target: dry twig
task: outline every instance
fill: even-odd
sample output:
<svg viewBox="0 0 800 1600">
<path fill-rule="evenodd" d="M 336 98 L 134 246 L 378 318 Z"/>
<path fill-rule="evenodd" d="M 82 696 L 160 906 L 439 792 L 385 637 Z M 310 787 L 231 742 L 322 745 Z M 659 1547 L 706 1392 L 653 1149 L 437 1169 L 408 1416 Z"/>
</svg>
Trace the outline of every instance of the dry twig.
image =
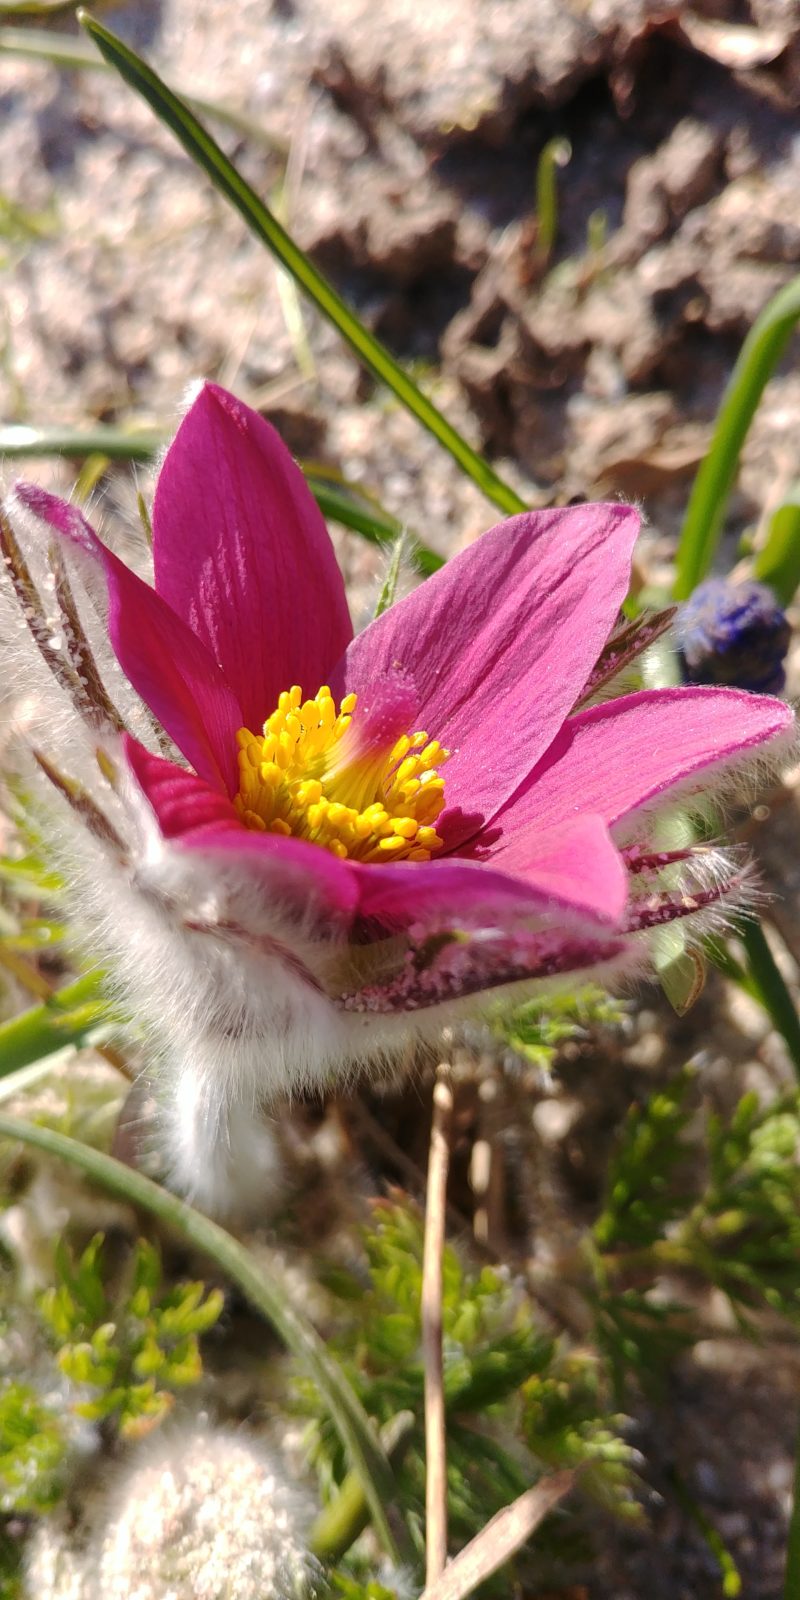
<svg viewBox="0 0 800 1600">
<path fill-rule="evenodd" d="M 548 1514 L 572 1489 L 576 1476 L 574 1471 L 563 1471 L 546 1478 L 495 1515 L 482 1531 L 456 1556 L 437 1580 L 427 1584 L 420 1600 L 463 1600 L 510 1559 L 529 1538 Z"/>
<path fill-rule="evenodd" d="M 453 1105 L 448 1065 L 444 1063 L 438 1067 L 434 1094 L 427 1185 L 423 1261 L 421 1317 L 424 1370 L 426 1467 L 426 1585 L 434 1584 L 444 1570 L 447 1558 L 447 1500 L 445 1416 L 443 1382 L 442 1321 L 442 1264 L 445 1239 L 446 1197 Z"/>
</svg>

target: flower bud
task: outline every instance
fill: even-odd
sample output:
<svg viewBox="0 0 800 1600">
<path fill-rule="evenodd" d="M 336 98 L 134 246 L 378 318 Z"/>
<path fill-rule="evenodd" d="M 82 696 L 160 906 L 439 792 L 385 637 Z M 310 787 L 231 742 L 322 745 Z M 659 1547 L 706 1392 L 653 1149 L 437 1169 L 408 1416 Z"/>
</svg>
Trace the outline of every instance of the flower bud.
<svg viewBox="0 0 800 1600">
<path fill-rule="evenodd" d="M 678 629 L 684 678 L 690 683 L 732 685 L 751 690 L 779 694 L 786 684 L 783 663 L 790 642 L 792 628 L 770 588 L 754 580 L 734 582 L 726 578 L 711 578 L 700 584 L 681 609 Z"/>
</svg>

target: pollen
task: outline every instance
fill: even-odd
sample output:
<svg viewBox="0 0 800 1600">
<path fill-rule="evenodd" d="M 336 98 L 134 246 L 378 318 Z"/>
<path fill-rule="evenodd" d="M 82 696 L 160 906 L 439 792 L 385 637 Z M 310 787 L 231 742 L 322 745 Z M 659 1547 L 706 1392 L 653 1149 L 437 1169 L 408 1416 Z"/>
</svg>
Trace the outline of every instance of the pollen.
<svg viewBox="0 0 800 1600">
<path fill-rule="evenodd" d="M 321 687 L 314 699 L 303 700 L 301 688 L 295 686 L 280 695 L 278 705 L 258 735 L 243 727 L 238 733 L 239 791 L 233 803 L 243 822 L 250 829 L 299 838 L 319 845 L 338 857 L 376 863 L 404 860 L 427 861 L 444 845 L 434 826 L 444 806 L 444 782 L 438 772 L 450 753 L 423 731 L 404 734 L 387 747 L 378 748 L 366 741 L 358 725 L 357 695 L 347 695 L 337 709 L 329 687 Z"/>
</svg>

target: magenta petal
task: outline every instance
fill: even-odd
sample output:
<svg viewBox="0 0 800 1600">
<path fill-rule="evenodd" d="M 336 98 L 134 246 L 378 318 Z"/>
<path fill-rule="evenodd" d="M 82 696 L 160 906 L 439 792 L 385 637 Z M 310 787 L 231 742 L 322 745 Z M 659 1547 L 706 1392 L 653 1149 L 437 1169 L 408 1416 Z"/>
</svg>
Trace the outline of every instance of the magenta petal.
<svg viewBox="0 0 800 1600">
<path fill-rule="evenodd" d="M 492 923 L 521 914 L 540 914 L 544 909 L 543 899 L 523 881 L 477 862 L 448 858 L 441 861 L 425 863 L 398 862 L 384 866 L 357 864 L 359 884 L 359 916 L 367 922 L 374 921 L 399 930 L 423 922 L 433 916 L 472 926 L 485 922 Z"/>
<path fill-rule="evenodd" d="M 413 676 L 419 696 L 421 726 L 453 752 L 444 771 L 448 811 L 442 821 L 449 848 L 476 831 L 479 820 L 489 820 L 519 785 L 548 746 L 582 690 L 613 625 L 627 589 L 631 553 L 640 521 L 635 511 L 614 503 L 522 514 L 496 526 L 405 599 L 387 611 L 351 642 L 337 685 L 359 692 L 398 664 Z"/>
<path fill-rule="evenodd" d="M 626 907 L 628 878 L 624 863 L 600 818 L 587 816 L 550 832 L 487 864 L 454 856 L 425 864 L 397 863 L 359 868 L 360 889 L 359 914 L 400 928 L 423 923 L 431 917 L 453 918 L 454 924 L 513 923 L 523 916 L 565 919 L 570 922 L 618 924 Z"/>
<path fill-rule="evenodd" d="M 176 764 L 153 754 L 127 734 L 122 741 L 128 765 L 155 814 L 161 834 L 166 838 L 176 838 L 199 829 L 242 827 L 240 819 L 230 800 L 216 787 Z"/>
<path fill-rule="evenodd" d="M 491 854 L 492 866 L 521 878 L 539 893 L 550 898 L 554 905 L 614 925 L 619 924 L 627 903 L 629 879 L 625 864 L 602 818 L 596 815 L 583 815 L 554 829 L 542 831 L 538 826 L 497 847 Z"/>
<path fill-rule="evenodd" d="M 126 676 L 184 755 L 204 778 L 232 793 L 238 788 L 236 733 L 243 723 L 237 700 L 213 659 L 188 627 L 151 588 L 103 545 L 79 509 L 33 485 L 17 484 L 14 491 L 23 505 L 103 568 L 108 594 L 108 629 L 112 646 Z"/>
<path fill-rule="evenodd" d="M 206 645 L 238 695 L 246 725 L 257 730 L 275 707 L 280 692 L 297 682 L 311 696 L 326 682 L 352 635 L 343 582 L 324 521 L 300 471 L 273 428 L 262 417 L 214 384 L 206 384 L 184 419 L 163 464 L 153 507 L 155 588 Z"/>
<path fill-rule="evenodd" d="M 499 860 L 513 859 L 538 830 L 550 827 L 577 813 L 596 812 L 611 826 L 681 786 L 698 787 L 697 777 L 712 782 L 713 769 L 725 766 L 770 741 L 788 735 L 794 720 L 792 710 L 780 700 L 728 688 L 686 687 L 642 692 L 588 710 L 569 720 L 537 767 L 504 810 L 495 817 L 493 827 L 501 830 L 501 842 L 496 849 Z"/>
<path fill-rule="evenodd" d="M 340 919 L 354 911 L 358 888 L 349 862 L 342 862 L 324 850 L 301 840 L 251 831 L 243 826 L 232 804 L 224 796 L 196 776 L 149 752 L 131 738 L 125 739 L 125 752 L 131 771 L 154 814 L 162 835 L 211 864 L 240 863 L 263 892 L 265 912 L 280 911 L 282 896 L 296 913 L 303 914 L 307 908 L 322 909 Z"/>
</svg>

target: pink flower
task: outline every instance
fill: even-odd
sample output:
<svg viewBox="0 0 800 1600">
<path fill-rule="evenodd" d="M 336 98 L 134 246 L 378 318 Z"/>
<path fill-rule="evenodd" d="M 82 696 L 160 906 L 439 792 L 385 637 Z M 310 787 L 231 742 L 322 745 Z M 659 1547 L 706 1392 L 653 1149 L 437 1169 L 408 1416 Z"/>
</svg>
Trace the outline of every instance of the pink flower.
<svg viewBox="0 0 800 1600">
<path fill-rule="evenodd" d="M 96 877 L 88 920 L 168 1063 L 180 1121 L 199 1125 L 176 1160 L 182 1182 L 198 1186 L 198 1163 L 273 1094 L 388 1053 L 493 999 L 524 998 L 541 980 L 610 972 L 641 962 L 643 931 L 735 896 L 741 874 L 703 853 L 658 854 L 653 843 L 652 814 L 679 795 L 702 790 L 746 756 L 787 737 L 793 718 L 784 702 L 729 689 L 689 687 L 642 692 L 579 710 L 626 594 L 638 515 L 620 504 L 590 505 L 520 515 L 498 525 L 354 638 L 342 581 L 324 523 L 300 473 L 267 421 L 210 383 L 191 406 L 165 459 L 154 500 L 154 588 L 100 542 L 79 510 L 31 486 L 18 486 L 11 515 L 49 525 L 90 590 L 101 574 L 112 652 L 142 705 L 115 717 L 121 733 L 112 747 L 106 672 L 76 671 L 83 718 L 121 770 L 116 797 L 85 798 L 109 823 L 94 823 L 92 866 L 71 864 L 72 881 Z"/>
</svg>

